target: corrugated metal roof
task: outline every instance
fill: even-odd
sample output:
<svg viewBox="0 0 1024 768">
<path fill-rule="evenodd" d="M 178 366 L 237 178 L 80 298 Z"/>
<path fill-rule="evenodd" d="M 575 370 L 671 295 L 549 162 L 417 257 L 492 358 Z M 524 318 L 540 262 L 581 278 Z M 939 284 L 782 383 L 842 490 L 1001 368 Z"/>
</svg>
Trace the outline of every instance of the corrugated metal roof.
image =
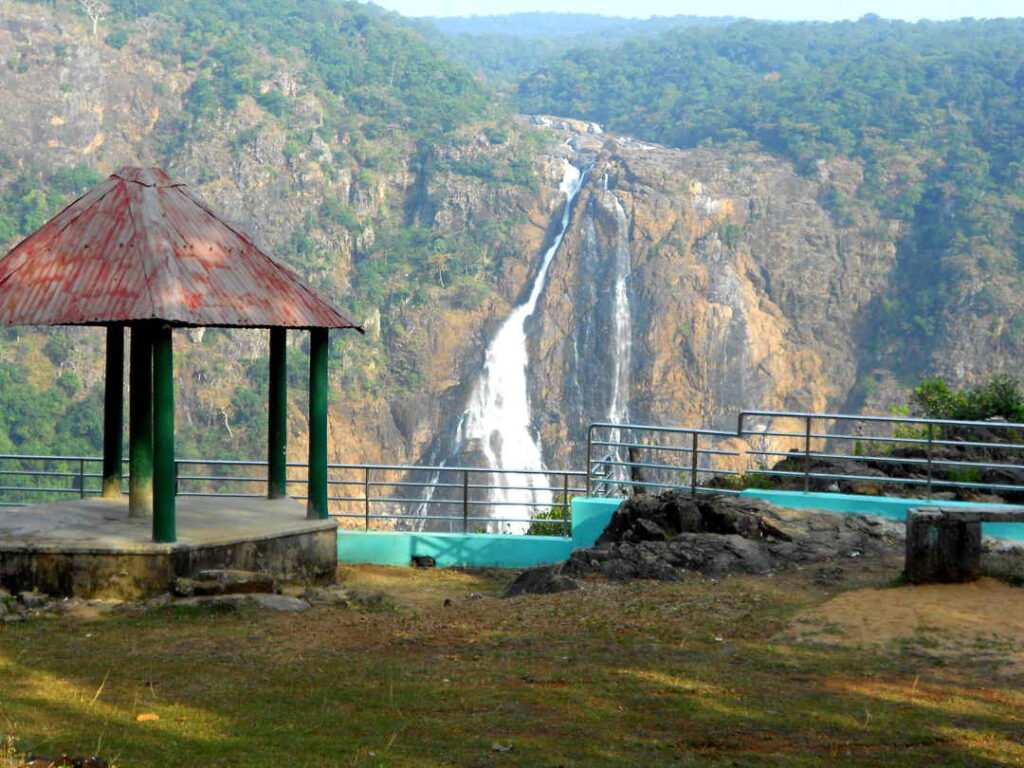
<svg viewBox="0 0 1024 768">
<path fill-rule="evenodd" d="M 186 326 L 359 328 L 291 271 L 268 257 L 247 237 L 222 221 L 183 185 L 158 168 L 125 168 L 121 169 L 64 209 L 0 260 L 0 325 L 46 325 L 103 324 L 155 318 Z"/>
</svg>

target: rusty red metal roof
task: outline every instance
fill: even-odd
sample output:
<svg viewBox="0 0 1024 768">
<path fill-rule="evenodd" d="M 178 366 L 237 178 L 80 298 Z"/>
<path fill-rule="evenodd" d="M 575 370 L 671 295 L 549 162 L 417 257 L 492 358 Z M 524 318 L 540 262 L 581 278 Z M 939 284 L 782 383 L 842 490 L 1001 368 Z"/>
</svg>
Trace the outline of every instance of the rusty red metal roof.
<svg viewBox="0 0 1024 768">
<path fill-rule="evenodd" d="M 185 186 L 159 168 L 123 168 L 76 200 L 0 259 L 0 325 L 48 325 L 101 324 L 157 319 L 185 326 L 359 328 L 295 274 L 266 255 L 246 236 L 221 220 Z"/>
</svg>

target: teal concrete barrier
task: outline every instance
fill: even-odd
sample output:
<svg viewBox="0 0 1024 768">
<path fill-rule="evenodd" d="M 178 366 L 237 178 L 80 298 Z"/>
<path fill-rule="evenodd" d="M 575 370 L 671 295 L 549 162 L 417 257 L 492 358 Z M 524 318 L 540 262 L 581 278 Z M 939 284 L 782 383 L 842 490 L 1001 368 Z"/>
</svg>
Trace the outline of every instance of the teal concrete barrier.
<svg viewBox="0 0 1024 768">
<path fill-rule="evenodd" d="M 620 499 L 574 498 L 571 504 L 572 537 L 488 534 L 374 531 L 355 531 L 338 529 L 338 561 L 345 563 L 361 563 L 400 566 L 409 566 L 413 557 L 430 556 L 441 567 L 528 567 L 565 561 L 573 549 L 593 546 L 620 503 Z"/>
<path fill-rule="evenodd" d="M 573 549 L 592 547 L 608 524 L 613 514 L 621 504 L 622 499 L 604 498 L 593 498 L 579 497 L 571 500 L 572 535 Z"/>
<path fill-rule="evenodd" d="M 990 508 L 994 510 L 1016 508 L 1010 505 L 980 504 L 971 502 L 945 501 L 896 497 L 880 497 L 849 494 L 776 490 L 748 489 L 741 492 L 741 496 L 760 498 L 778 506 L 799 509 L 812 508 L 845 513 L 878 515 L 901 521 L 906 519 L 907 510 L 918 507 L 941 506 L 946 507 L 969 506 Z M 1004 523 L 982 523 L 982 534 L 1003 538 L 1024 541 L 1024 524 Z"/>
</svg>

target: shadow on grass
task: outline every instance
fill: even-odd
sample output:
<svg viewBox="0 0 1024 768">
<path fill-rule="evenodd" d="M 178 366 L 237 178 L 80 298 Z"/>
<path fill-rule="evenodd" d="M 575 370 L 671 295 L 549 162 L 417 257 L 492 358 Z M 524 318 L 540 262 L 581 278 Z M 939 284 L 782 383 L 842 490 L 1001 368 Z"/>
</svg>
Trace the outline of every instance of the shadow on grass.
<svg viewBox="0 0 1024 768">
<path fill-rule="evenodd" d="M 787 647 L 764 642 L 792 606 L 770 601 L 758 588 L 683 584 L 611 588 L 511 601 L 477 600 L 415 614 L 317 609 L 305 614 L 162 612 L 85 624 L 56 620 L 0 629 L 0 727 L 20 735 L 22 749 L 84 753 L 98 751 L 124 768 L 193 766 L 559 766 L 761 765 L 768 766 L 998 766 L 1024 759 L 1017 716 L 1024 698 L 1010 687 L 972 686 L 910 657 L 819 647 Z M 158 722 L 135 722 L 142 712 L 158 714 Z"/>
</svg>

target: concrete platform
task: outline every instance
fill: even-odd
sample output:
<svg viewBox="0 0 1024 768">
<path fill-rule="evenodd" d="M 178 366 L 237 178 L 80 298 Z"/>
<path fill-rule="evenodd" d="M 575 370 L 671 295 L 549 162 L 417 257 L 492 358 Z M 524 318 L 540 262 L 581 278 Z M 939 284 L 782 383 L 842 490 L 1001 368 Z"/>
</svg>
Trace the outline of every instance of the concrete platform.
<svg viewBox="0 0 1024 768">
<path fill-rule="evenodd" d="M 133 598 L 163 592 L 175 576 L 190 576 L 206 568 L 230 568 L 262 571 L 284 580 L 314 582 L 332 578 L 337 562 L 337 528 L 334 520 L 305 520 L 305 505 L 290 499 L 275 500 L 204 497 L 178 497 L 177 504 L 178 542 L 169 545 L 151 542 L 151 520 L 128 518 L 127 500 L 86 499 L 0 510 L 0 586 L 12 592 L 36 588 L 55 596 Z"/>
</svg>

